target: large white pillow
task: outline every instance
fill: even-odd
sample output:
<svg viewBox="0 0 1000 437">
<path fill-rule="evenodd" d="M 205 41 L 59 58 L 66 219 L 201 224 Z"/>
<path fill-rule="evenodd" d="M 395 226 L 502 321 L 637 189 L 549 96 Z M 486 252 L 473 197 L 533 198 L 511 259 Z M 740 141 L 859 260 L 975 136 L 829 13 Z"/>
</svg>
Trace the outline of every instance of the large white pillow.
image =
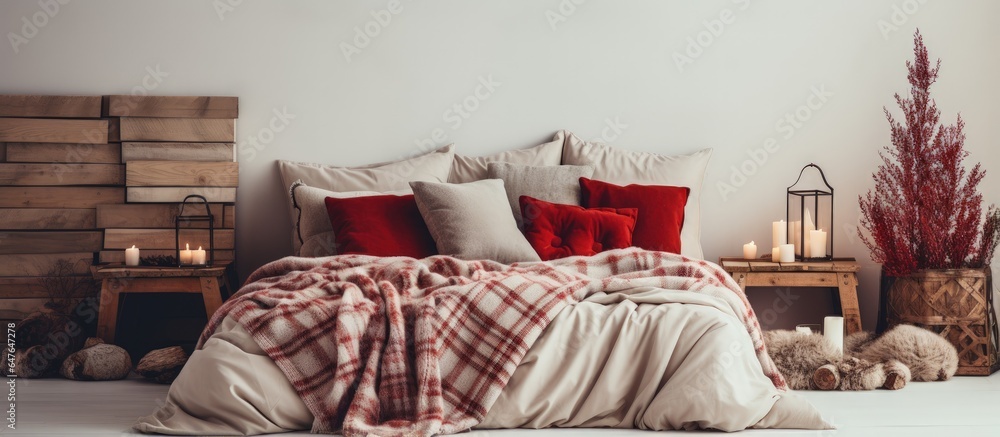
<svg viewBox="0 0 1000 437">
<path fill-rule="evenodd" d="M 565 141 L 563 131 L 555 133 L 553 140 L 530 148 L 507 151 L 492 155 L 480 157 L 469 157 L 456 154 L 454 158 L 451 173 L 448 179 L 449 183 L 464 183 L 476 181 L 488 178 L 488 163 L 493 162 L 503 162 L 534 166 L 552 166 L 559 165 L 562 159 L 563 145 Z"/>
<path fill-rule="evenodd" d="M 685 207 L 684 225 L 681 231 L 681 254 L 688 257 L 702 259 L 704 255 L 700 239 L 701 235 L 700 218 L 700 197 L 705 174 L 712 152 L 710 148 L 686 155 L 663 155 L 654 153 L 630 151 L 598 143 L 585 141 L 568 131 L 563 131 L 566 139 L 563 153 L 562 164 L 571 165 L 589 165 L 594 167 L 593 179 L 621 185 L 635 184 L 680 186 L 690 188 L 691 192 Z"/>
<path fill-rule="evenodd" d="M 310 186 L 300 183 L 294 183 L 291 189 L 291 194 L 295 206 L 296 216 L 293 240 L 296 244 L 296 255 L 306 257 L 319 257 L 337 255 L 336 240 L 325 202 L 326 197 L 343 198 L 349 198 L 382 195 L 388 194 L 395 195 L 411 194 L 410 189 L 381 192 L 366 191 L 336 192 Z"/>
<path fill-rule="evenodd" d="M 300 224 L 299 209 L 314 219 L 320 215 L 314 211 L 321 211 L 325 217 L 326 213 L 324 200 L 326 196 L 320 197 L 301 193 L 297 202 L 292 185 L 299 182 L 309 187 L 339 193 L 363 193 L 345 197 L 355 197 L 367 195 L 410 193 L 408 182 L 414 181 L 445 182 L 448 178 L 454 156 L 454 145 L 448 145 L 426 154 L 403 160 L 379 163 L 360 167 L 340 167 L 329 165 L 278 160 L 278 164 L 283 189 L 290 193 L 288 205 L 290 217 L 293 223 L 292 238 L 294 252 L 299 256 L 322 256 L 314 253 L 327 253 L 321 249 L 314 249 L 307 255 L 300 250 L 308 236 L 317 235 L 312 229 L 302 231 L 301 227 L 311 228 L 318 225 L 318 221 L 312 220 L 304 224 Z M 332 229 L 327 218 L 326 226 Z M 328 241 L 332 244 L 332 238 Z"/>
</svg>

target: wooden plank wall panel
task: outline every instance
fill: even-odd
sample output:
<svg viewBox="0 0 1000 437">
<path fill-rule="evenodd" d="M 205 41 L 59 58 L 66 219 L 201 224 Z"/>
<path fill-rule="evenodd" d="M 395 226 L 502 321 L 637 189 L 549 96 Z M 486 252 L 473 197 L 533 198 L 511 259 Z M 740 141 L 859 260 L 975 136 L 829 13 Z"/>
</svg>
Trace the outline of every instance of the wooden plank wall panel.
<svg viewBox="0 0 1000 437">
<path fill-rule="evenodd" d="M 104 120 L 108 121 L 108 143 L 121 143 L 120 118 L 108 118 Z"/>
<path fill-rule="evenodd" d="M 0 208 L 94 208 L 98 205 L 105 204 L 117 204 L 125 202 L 125 189 L 121 187 L 14 187 L 0 186 Z"/>
<path fill-rule="evenodd" d="M 124 142 L 122 146 L 122 162 L 141 161 L 202 161 L 235 162 L 235 145 L 231 143 L 181 143 L 159 142 Z"/>
<path fill-rule="evenodd" d="M 236 196 L 236 188 L 194 187 L 127 187 L 127 201 L 130 203 L 159 203 L 182 202 L 187 195 L 195 194 L 204 196 L 211 203 L 231 203 L 235 202 Z"/>
<path fill-rule="evenodd" d="M 0 165 L 0 185 L 23 186 L 115 185 L 121 185 L 124 181 L 123 169 L 121 164 L 82 164 L 42 163 L 21 164 L 7 163 Z"/>
<path fill-rule="evenodd" d="M 7 143 L 0 142 L 0 162 L 6 162 L 7 156 Z"/>
<path fill-rule="evenodd" d="M 44 287 L 44 281 L 51 278 L 44 276 L 33 276 L 31 277 L 0 277 L 0 298 L 46 298 L 48 294 Z M 85 289 L 78 290 L 72 297 L 81 298 L 94 295 L 94 290 L 89 291 Z M 89 276 L 89 266 L 88 272 L 85 276 Z M 100 289 L 95 286 L 95 290 Z"/>
<path fill-rule="evenodd" d="M 99 253 L 99 262 L 104 263 L 124 263 L 124 250 L 104 250 Z M 143 258 L 154 256 L 169 256 L 174 257 L 176 252 L 172 249 L 140 249 L 140 256 Z M 235 252 L 232 250 L 223 250 L 215 249 L 215 261 L 233 261 L 235 258 Z"/>
<path fill-rule="evenodd" d="M 22 299 L 15 298 L 11 299 L 4 299 L 3 304 L 0 308 L 0 320 L 19 320 L 24 318 L 34 312 L 46 311 L 45 304 L 49 302 L 49 298 L 40 298 Z M 71 302 L 71 308 L 77 306 L 83 299 L 73 299 Z"/>
<path fill-rule="evenodd" d="M 236 187 L 238 183 L 238 163 L 232 162 L 197 162 L 175 161 L 134 161 L 126 164 L 126 176 L 125 183 L 127 187 L 139 186 L 178 187 L 182 186 L 203 187 Z"/>
<path fill-rule="evenodd" d="M 102 248 L 102 231 L 97 231 L 5 231 L 0 233 L 0 254 L 35 254 L 81 252 L 99 252 Z"/>
<path fill-rule="evenodd" d="M 204 119 L 182 118 L 146 118 L 124 117 L 120 119 L 120 137 L 122 142 L 141 141 L 211 142 L 235 142 L 235 121 L 231 119 Z"/>
<path fill-rule="evenodd" d="M 57 272 L 53 271 L 58 261 L 65 260 L 71 264 L 75 275 L 89 275 L 94 253 L 90 252 L 82 252 L 80 253 L 52 254 L 24 254 L 0 255 L 0 276 L 6 277 L 17 276 L 44 276 Z"/>
<path fill-rule="evenodd" d="M 129 117 L 197 118 L 224 119 L 233 119 L 238 118 L 238 98 L 234 97 L 204 96 L 148 96 L 112 95 L 107 97 L 107 111 L 104 115 L 108 116 Z"/>
<path fill-rule="evenodd" d="M 22 142 L 65 143 L 104 144 L 108 143 L 108 122 L 104 120 L 43 119 L 25 118 L 0 118 L 0 142 Z"/>
<path fill-rule="evenodd" d="M 96 209 L 81 209 L 17 208 L 0 208 L 0 229 L 13 230 L 43 229 L 48 230 L 83 230 L 96 228 Z"/>
<path fill-rule="evenodd" d="M 0 117 L 32 117 L 55 118 L 99 118 L 101 114 L 101 96 L 53 96 L 31 95 L 0 95 Z"/>
<path fill-rule="evenodd" d="M 224 205 L 223 224 L 223 228 L 235 228 L 235 205 Z"/>
<path fill-rule="evenodd" d="M 98 228 L 173 228 L 175 224 L 174 217 L 178 214 L 180 209 L 178 204 L 124 204 L 120 205 L 100 205 L 96 210 Z M 232 228 L 232 217 L 226 225 L 226 208 L 233 208 L 216 203 L 210 205 L 216 228 Z M 205 214 L 204 208 L 199 205 L 194 208 L 189 208 L 185 211 L 185 215 L 198 214 Z"/>
<path fill-rule="evenodd" d="M 175 249 L 174 229 L 106 229 L 104 233 L 104 249 L 124 249 L 135 245 L 141 249 Z M 201 229 L 182 229 L 180 240 L 182 246 L 186 243 L 190 244 L 193 249 L 199 246 L 208 247 L 208 231 Z M 226 229 L 222 229 L 214 231 L 216 249 L 234 249 L 234 230 Z"/>
<path fill-rule="evenodd" d="M 120 144 L 83 144 L 61 143 L 8 143 L 7 148 L 7 162 L 37 163 L 94 163 L 117 164 L 122 162 L 122 149 Z"/>
</svg>

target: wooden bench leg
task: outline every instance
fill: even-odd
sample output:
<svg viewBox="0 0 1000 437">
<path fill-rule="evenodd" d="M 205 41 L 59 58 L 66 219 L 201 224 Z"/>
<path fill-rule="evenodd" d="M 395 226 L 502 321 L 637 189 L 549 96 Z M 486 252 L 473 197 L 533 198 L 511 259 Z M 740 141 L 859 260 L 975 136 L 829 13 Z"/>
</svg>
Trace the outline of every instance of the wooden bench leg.
<svg viewBox="0 0 1000 437">
<path fill-rule="evenodd" d="M 742 290 L 745 294 L 747 290 L 746 281 L 747 283 L 747 275 L 743 273 L 736 273 L 735 275 L 734 273 L 734 278 L 739 286 Z"/>
<path fill-rule="evenodd" d="M 857 289 L 858 281 L 855 273 L 841 273 L 838 282 L 839 296 L 847 334 L 849 334 L 862 331 L 861 319 L 857 293 Z"/>
<path fill-rule="evenodd" d="M 220 291 L 218 278 L 214 277 L 200 277 L 201 285 L 201 292 L 205 306 L 207 316 L 209 321 L 216 311 L 221 307 L 222 303 L 221 291 Z"/>
<path fill-rule="evenodd" d="M 98 324 L 97 331 L 97 335 L 103 339 L 107 344 L 114 344 L 115 338 L 118 307 L 120 294 L 122 287 L 121 283 L 118 279 L 110 278 L 102 280 L 102 287 L 100 296 Z"/>
</svg>

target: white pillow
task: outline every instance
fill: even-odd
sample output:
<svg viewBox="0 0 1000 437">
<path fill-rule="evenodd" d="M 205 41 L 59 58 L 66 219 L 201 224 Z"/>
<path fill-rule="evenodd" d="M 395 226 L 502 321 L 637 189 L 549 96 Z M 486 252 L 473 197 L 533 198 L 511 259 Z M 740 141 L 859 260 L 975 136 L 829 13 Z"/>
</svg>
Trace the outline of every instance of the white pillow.
<svg viewBox="0 0 1000 437">
<path fill-rule="evenodd" d="M 498 179 L 486 179 L 463 184 L 453 184 L 422 182 L 411 182 L 416 204 L 436 244 L 439 253 L 466 260 L 492 260 L 506 264 L 528 261 L 540 261 L 539 256 L 518 229 L 506 196 L 503 181 Z"/>
<path fill-rule="evenodd" d="M 562 159 L 562 155 L 564 140 L 563 131 L 556 133 L 552 141 L 530 148 L 507 151 L 492 155 L 481 157 L 470 157 L 459 155 L 455 155 L 450 176 L 448 178 L 449 183 L 466 183 L 486 179 L 488 170 L 487 165 L 491 162 L 503 162 L 534 166 L 552 166 L 559 165 Z"/>
<path fill-rule="evenodd" d="M 341 167 L 319 164 L 302 163 L 278 160 L 278 164 L 283 189 L 289 190 L 289 213 L 293 224 L 292 239 L 294 252 L 299 256 L 315 256 L 333 249 L 333 239 L 329 238 L 325 248 L 313 248 L 310 255 L 306 255 L 299 250 L 309 237 L 317 235 L 316 227 L 321 225 L 317 219 L 320 211 L 326 217 L 325 194 L 321 197 L 308 192 L 297 194 L 294 185 L 297 181 L 309 187 L 344 194 L 349 197 L 384 194 L 409 194 L 409 181 L 420 181 L 443 182 L 447 180 L 454 156 L 454 145 L 449 145 L 428 153 L 413 158 L 358 167 Z M 309 218 L 307 223 L 300 223 L 299 208 Z M 332 233 L 332 228 L 327 217 L 326 226 Z M 296 195 L 302 198 L 296 200 Z"/>
<path fill-rule="evenodd" d="M 325 202 L 326 197 L 343 198 L 350 198 L 391 194 L 396 195 L 411 194 L 410 189 L 381 192 L 368 191 L 336 192 L 308 186 L 297 182 L 292 185 L 291 192 L 296 212 L 296 224 L 293 240 L 299 244 L 296 248 L 296 255 L 304 257 L 319 257 L 336 255 L 336 240 Z"/>
<path fill-rule="evenodd" d="M 681 233 L 681 254 L 691 258 L 703 259 L 704 255 L 700 239 L 701 234 L 700 219 L 700 196 L 705 174 L 713 149 L 705 149 L 691 154 L 670 156 L 647 152 L 635 152 L 598 143 L 588 142 L 567 131 L 563 131 L 566 138 L 562 163 L 569 165 L 590 165 L 594 167 L 593 179 L 621 185 L 635 184 L 680 186 L 690 188 L 691 192 L 686 203 L 684 223 Z"/>
</svg>

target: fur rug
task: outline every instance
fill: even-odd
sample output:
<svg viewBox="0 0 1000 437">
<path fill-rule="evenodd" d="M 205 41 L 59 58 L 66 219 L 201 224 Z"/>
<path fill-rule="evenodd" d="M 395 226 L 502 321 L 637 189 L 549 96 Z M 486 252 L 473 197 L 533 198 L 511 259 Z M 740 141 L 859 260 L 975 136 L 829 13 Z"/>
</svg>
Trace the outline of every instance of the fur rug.
<svg viewBox="0 0 1000 437">
<path fill-rule="evenodd" d="M 930 331 L 910 325 L 898 325 L 880 336 L 867 332 L 851 334 L 845 338 L 844 355 L 840 354 L 834 345 L 819 334 L 808 334 L 784 330 L 773 330 L 765 333 L 765 341 L 774 361 L 792 389 L 833 390 L 869 390 L 880 388 L 893 390 L 903 388 L 911 379 L 917 381 L 944 381 L 954 375 L 958 366 L 958 358 L 956 348 L 942 337 Z"/>
</svg>

